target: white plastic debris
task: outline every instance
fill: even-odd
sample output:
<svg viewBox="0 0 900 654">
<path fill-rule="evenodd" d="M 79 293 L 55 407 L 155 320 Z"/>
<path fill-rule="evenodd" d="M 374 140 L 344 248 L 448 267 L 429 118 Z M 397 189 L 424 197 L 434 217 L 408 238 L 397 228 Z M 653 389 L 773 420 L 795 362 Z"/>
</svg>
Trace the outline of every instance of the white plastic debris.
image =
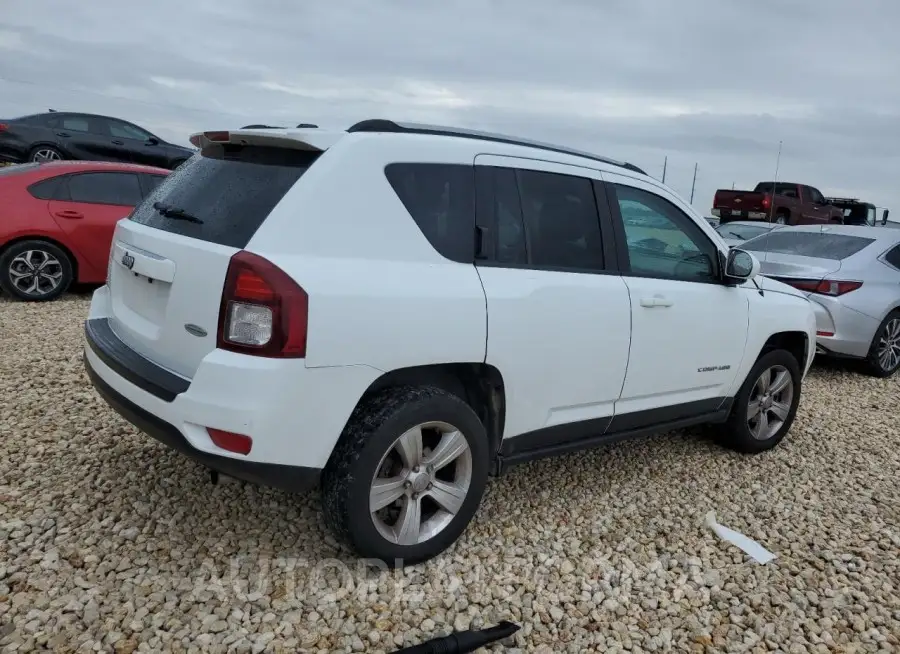
<svg viewBox="0 0 900 654">
<path fill-rule="evenodd" d="M 721 525 L 716 520 L 715 511 L 710 511 L 706 514 L 705 521 L 707 526 L 720 538 L 738 547 L 758 563 L 765 564 L 777 557 L 775 554 L 769 551 L 757 542 L 742 534 Z"/>
</svg>

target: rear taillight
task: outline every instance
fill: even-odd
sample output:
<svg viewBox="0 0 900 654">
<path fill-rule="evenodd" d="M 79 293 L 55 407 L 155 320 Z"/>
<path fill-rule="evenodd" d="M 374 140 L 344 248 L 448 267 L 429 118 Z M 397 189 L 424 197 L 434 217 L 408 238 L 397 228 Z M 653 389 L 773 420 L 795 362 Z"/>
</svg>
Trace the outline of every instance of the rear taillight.
<svg viewBox="0 0 900 654">
<path fill-rule="evenodd" d="M 713 204 L 713 208 L 717 208 L 719 205 L 720 200 L 718 191 L 716 191 L 714 195 Z"/>
<path fill-rule="evenodd" d="M 862 287 L 862 282 L 854 281 L 820 280 L 800 280 L 782 279 L 780 280 L 799 290 L 835 297 L 842 295 Z"/>
<path fill-rule="evenodd" d="M 259 356 L 277 358 L 304 358 L 306 354 L 308 315 L 308 295 L 290 276 L 266 259 L 245 251 L 234 254 L 229 264 L 220 307 L 217 347 L 226 350 Z"/>
<path fill-rule="evenodd" d="M 769 209 L 771 205 L 771 199 L 768 193 L 763 194 L 762 204 L 763 209 Z"/>
<path fill-rule="evenodd" d="M 6 131 L 8 129 L 8 125 L 3 123 L 0 123 L 0 132 Z"/>
</svg>

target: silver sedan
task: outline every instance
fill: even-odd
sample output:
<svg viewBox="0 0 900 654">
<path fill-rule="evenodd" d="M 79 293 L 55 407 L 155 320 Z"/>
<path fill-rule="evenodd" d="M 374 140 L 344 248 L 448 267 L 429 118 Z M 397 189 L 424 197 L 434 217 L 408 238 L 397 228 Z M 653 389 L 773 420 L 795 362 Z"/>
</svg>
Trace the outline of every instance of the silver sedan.
<svg viewBox="0 0 900 654">
<path fill-rule="evenodd" d="M 900 230 L 874 228 L 865 226 L 810 225 L 804 226 L 784 227 L 741 244 L 741 249 L 753 252 L 761 262 L 761 273 L 804 291 L 814 307 L 817 320 L 817 352 L 822 355 L 855 358 L 864 361 L 867 371 L 874 376 L 888 377 L 900 369 Z"/>
</svg>

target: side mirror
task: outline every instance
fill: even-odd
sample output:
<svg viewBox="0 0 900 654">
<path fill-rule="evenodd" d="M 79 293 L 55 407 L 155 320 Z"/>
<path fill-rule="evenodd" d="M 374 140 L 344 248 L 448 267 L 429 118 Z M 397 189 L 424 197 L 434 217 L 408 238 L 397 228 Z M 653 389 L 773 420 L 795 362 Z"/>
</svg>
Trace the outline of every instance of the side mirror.
<svg viewBox="0 0 900 654">
<path fill-rule="evenodd" d="M 885 208 L 882 215 L 882 219 L 881 223 L 883 226 L 887 224 L 889 214 L 889 210 Z"/>
<path fill-rule="evenodd" d="M 747 281 L 751 280 L 757 276 L 760 270 L 760 262 L 754 255 L 749 252 L 740 249 L 732 248 L 727 255 L 725 267 L 725 277 L 730 280 L 739 281 Z"/>
<path fill-rule="evenodd" d="M 154 146 L 159 144 L 159 140 L 155 137 L 151 137 L 147 139 L 147 145 L 154 145 Z"/>
</svg>

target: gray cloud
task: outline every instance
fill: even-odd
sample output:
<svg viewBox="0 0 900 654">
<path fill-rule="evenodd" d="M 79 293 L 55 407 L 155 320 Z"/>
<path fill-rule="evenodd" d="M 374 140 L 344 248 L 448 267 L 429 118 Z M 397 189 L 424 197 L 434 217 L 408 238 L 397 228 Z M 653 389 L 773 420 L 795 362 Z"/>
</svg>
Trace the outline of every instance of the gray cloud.
<svg viewBox="0 0 900 654">
<path fill-rule="evenodd" d="M 103 0 L 75 3 L 59 0 L 10 0 L 0 16 L 0 116 L 42 111 L 50 106 L 121 115 L 182 143 L 190 131 L 255 122 L 294 124 L 301 121 L 339 127 L 370 116 L 456 124 L 550 140 L 630 160 L 659 176 L 664 156 L 669 156 L 667 182 L 687 198 L 695 161 L 700 164 L 694 206 L 707 212 L 715 187 L 747 186 L 773 175 L 779 139 L 784 141 L 780 177 L 810 183 L 828 193 L 852 194 L 900 210 L 900 193 L 895 180 L 900 161 L 895 144 L 900 142 L 900 50 L 893 33 L 900 5 L 890 0 L 851 3 L 841 0 L 622 0 L 442 0 L 344 0 L 340 2 L 276 0 L 166 0 L 137 4 Z"/>
</svg>

